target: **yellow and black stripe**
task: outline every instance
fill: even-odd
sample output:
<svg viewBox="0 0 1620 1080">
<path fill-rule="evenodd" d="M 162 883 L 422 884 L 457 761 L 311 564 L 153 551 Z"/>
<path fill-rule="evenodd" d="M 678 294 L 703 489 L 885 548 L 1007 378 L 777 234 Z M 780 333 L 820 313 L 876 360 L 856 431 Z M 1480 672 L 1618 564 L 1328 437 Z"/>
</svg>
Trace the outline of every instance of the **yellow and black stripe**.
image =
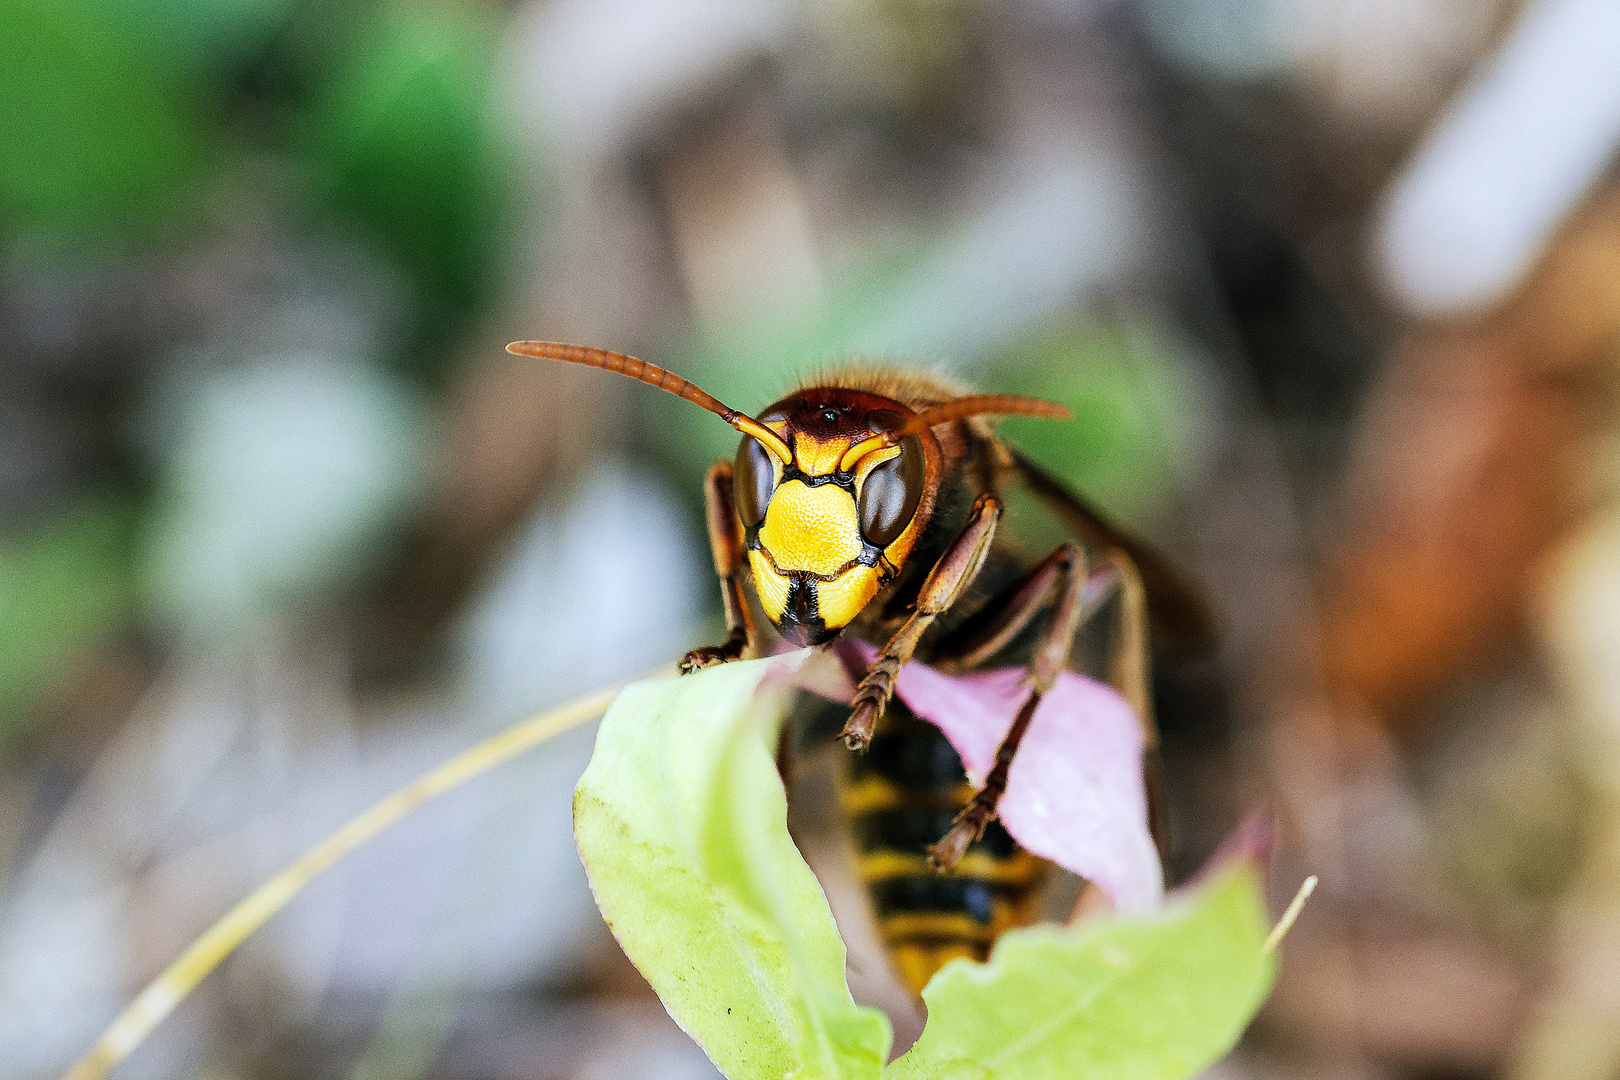
<svg viewBox="0 0 1620 1080">
<path fill-rule="evenodd" d="M 855 757 L 840 799 L 854 831 L 861 875 L 867 886 L 881 932 L 903 980 L 918 993 L 938 969 L 955 956 L 984 960 L 996 938 L 1007 929 L 1035 921 L 1039 913 L 1039 886 L 1048 864 L 1018 847 L 998 822 L 993 822 L 951 875 L 940 875 L 927 860 L 926 847 L 938 841 L 973 795 L 959 757 L 939 729 L 915 717 L 897 698 L 889 705 L 866 754 Z"/>
</svg>

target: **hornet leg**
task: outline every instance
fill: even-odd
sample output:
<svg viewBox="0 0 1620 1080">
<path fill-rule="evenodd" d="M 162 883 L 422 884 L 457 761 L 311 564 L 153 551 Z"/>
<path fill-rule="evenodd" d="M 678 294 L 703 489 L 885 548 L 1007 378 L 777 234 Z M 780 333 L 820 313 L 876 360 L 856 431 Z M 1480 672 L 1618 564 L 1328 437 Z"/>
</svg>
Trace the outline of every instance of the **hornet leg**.
<svg viewBox="0 0 1620 1080">
<path fill-rule="evenodd" d="M 1011 589 L 1007 604 L 977 627 L 965 627 L 967 634 L 952 658 L 961 667 L 983 659 L 1008 642 L 1056 594 L 1054 611 L 1039 640 L 1029 668 L 1030 693 L 998 749 L 995 762 L 975 798 L 963 809 L 945 836 L 929 850 L 930 858 L 941 870 L 951 870 L 996 815 L 996 808 L 1006 787 L 1012 761 L 1040 703 L 1065 668 L 1073 642 L 1082 624 L 1116 592 L 1121 596 L 1121 615 L 1111 646 L 1109 681 L 1127 699 L 1143 720 L 1152 744 L 1147 677 L 1146 622 L 1141 582 L 1127 556 L 1110 551 L 1089 574 L 1079 545 L 1065 544 Z M 1163 798 L 1156 765 L 1156 747 L 1150 745 L 1146 754 L 1150 825 L 1163 850 Z"/>
<path fill-rule="evenodd" d="M 966 527 L 934 566 L 919 593 L 915 610 L 869 667 L 852 702 L 853 711 L 842 732 L 843 741 L 851 750 L 864 750 L 891 696 L 901 667 L 910 659 L 922 635 L 941 613 L 949 608 L 978 574 L 988 555 L 1003 505 L 994 495 L 984 494 L 977 499 Z"/>
<path fill-rule="evenodd" d="M 715 569 L 720 581 L 728 631 L 727 638 L 721 645 L 696 648 L 686 654 L 679 663 L 681 674 L 689 674 L 702 668 L 738 659 L 756 636 L 740 577 L 744 565 L 742 532 L 734 505 L 732 464 L 723 458 L 710 467 L 705 480 L 706 520 Z"/>
</svg>

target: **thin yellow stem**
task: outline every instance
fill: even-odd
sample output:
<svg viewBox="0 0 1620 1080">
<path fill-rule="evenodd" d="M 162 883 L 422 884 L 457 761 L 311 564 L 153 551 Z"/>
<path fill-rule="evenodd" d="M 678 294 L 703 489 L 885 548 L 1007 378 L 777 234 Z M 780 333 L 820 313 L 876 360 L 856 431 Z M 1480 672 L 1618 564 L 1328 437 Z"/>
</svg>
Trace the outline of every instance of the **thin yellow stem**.
<svg viewBox="0 0 1620 1080">
<path fill-rule="evenodd" d="M 1318 884 L 1318 879 L 1315 874 L 1306 878 L 1281 918 L 1268 936 L 1262 947 L 1264 953 L 1272 953 L 1297 919 L 1305 903 Z"/>
<path fill-rule="evenodd" d="M 126 1057 L 215 967 L 326 868 L 426 802 L 529 749 L 601 716 L 621 689 L 615 686 L 526 720 L 462 752 L 373 805 L 313 847 L 231 909 L 191 945 L 132 1001 L 83 1058 L 64 1076 L 64 1080 L 99 1080 Z M 673 674 L 673 667 L 654 674 Z"/>
</svg>

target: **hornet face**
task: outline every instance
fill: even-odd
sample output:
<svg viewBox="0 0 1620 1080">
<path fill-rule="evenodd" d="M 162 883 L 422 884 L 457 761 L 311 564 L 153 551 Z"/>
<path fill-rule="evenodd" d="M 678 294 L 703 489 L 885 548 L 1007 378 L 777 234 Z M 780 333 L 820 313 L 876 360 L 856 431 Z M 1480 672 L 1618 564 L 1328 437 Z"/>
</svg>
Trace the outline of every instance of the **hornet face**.
<svg viewBox="0 0 1620 1080">
<path fill-rule="evenodd" d="M 930 474 L 938 474 L 939 451 L 931 436 L 908 435 L 896 445 L 851 451 L 879 434 L 900 428 L 913 411 L 887 398 L 860 391 L 828 388 L 803 391 L 774 405 L 758 418 L 792 450 L 792 460 L 784 464 L 756 438 L 744 437 L 733 470 L 735 505 L 745 533 L 745 545 L 761 606 L 783 637 L 802 645 L 821 644 L 838 635 L 899 572 L 916 543 L 928 512 L 923 504 Z"/>
</svg>

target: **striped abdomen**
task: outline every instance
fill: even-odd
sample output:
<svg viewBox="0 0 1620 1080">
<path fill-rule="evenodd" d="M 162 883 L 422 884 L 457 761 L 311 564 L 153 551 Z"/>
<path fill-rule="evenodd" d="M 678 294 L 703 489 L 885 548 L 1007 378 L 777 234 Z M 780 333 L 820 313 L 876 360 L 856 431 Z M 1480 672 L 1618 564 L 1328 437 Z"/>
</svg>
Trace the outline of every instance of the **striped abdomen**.
<svg viewBox="0 0 1620 1080">
<path fill-rule="evenodd" d="M 998 822 L 993 822 L 951 875 L 938 874 L 927 860 L 926 847 L 940 839 L 973 794 L 959 757 L 939 729 L 915 717 L 897 698 L 890 703 L 866 754 L 855 757 L 841 799 L 854 831 L 861 877 L 866 883 L 882 936 L 904 981 L 918 993 L 939 968 L 957 955 L 983 961 L 995 939 L 1006 929 L 1030 923 L 1039 916 L 1039 886 L 1047 863 L 1018 847 Z"/>
</svg>

